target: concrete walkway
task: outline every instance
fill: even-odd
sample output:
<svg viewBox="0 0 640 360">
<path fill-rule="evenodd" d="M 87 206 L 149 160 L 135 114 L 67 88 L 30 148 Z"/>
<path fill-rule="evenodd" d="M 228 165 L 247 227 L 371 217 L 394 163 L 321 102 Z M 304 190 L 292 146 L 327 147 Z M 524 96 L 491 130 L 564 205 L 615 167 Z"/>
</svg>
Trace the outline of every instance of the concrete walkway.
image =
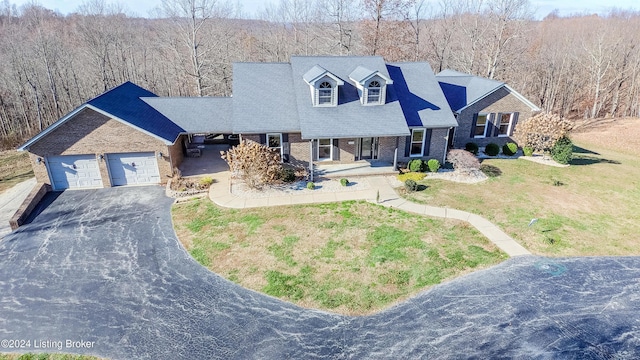
<svg viewBox="0 0 640 360">
<path fill-rule="evenodd" d="M 35 177 L 17 184 L 16 185 L 0 194 L 0 239 L 12 231 L 9 222 L 15 213 L 22 204 L 36 184 L 36 180 Z"/>
<path fill-rule="evenodd" d="M 480 216 L 463 211 L 414 203 L 399 196 L 384 176 L 372 176 L 367 178 L 371 186 L 368 190 L 336 192 L 320 192 L 304 191 L 299 195 L 277 195 L 261 198 L 243 198 L 230 193 L 229 171 L 214 174 L 215 183 L 211 188 L 209 194 L 210 199 L 219 206 L 231 208 L 249 208 L 300 204 L 319 203 L 354 200 L 366 200 L 375 204 L 379 193 L 379 205 L 395 208 L 405 211 L 427 216 L 465 221 L 472 225 L 498 247 L 510 256 L 530 255 L 531 253 L 492 223 Z"/>
</svg>

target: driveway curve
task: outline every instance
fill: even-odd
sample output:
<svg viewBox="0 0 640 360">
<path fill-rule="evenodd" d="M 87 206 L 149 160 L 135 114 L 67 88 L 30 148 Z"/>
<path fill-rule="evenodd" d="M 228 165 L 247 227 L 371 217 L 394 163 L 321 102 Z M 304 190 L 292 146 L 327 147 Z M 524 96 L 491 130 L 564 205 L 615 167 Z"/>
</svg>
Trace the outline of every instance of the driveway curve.
<svg viewBox="0 0 640 360">
<path fill-rule="evenodd" d="M 0 240 L 0 340 L 25 340 L 23 348 L 9 348 L 4 341 L 0 352 L 66 352 L 96 355 L 113 359 L 269 359 L 411 358 L 637 358 L 640 354 L 640 258 L 630 257 L 552 259 L 530 256 L 515 257 L 493 268 L 468 275 L 436 287 L 379 314 L 365 317 L 347 317 L 299 307 L 240 287 L 199 266 L 178 243 L 171 224 L 170 209 L 173 200 L 166 197 L 161 187 L 137 187 L 63 192 L 46 197 L 46 208 L 28 224 Z"/>
</svg>

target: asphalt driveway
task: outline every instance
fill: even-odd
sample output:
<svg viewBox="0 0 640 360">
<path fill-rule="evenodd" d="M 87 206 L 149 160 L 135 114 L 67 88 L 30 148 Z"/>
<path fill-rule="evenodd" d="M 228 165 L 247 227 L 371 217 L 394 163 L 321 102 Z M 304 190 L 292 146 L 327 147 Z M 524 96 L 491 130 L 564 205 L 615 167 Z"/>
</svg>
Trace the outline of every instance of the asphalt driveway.
<svg viewBox="0 0 640 360">
<path fill-rule="evenodd" d="M 0 340 L 25 340 L 21 342 L 2 342 L 1 352 L 57 351 L 90 354 L 116 359 L 192 359 L 235 358 L 239 359 L 388 358 L 640 358 L 640 259 L 635 257 L 551 259 L 529 256 L 515 258 L 488 270 L 477 272 L 444 284 L 374 316 L 353 318 L 304 309 L 241 288 L 200 267 L 179 245 L 171 225 L 170 210 L 172 200 L 164 196 L 164 188 L 152 186 L 64 192 L 47 197 L 49 205 L 29 224 L 0 240 Z"/>
</svg>

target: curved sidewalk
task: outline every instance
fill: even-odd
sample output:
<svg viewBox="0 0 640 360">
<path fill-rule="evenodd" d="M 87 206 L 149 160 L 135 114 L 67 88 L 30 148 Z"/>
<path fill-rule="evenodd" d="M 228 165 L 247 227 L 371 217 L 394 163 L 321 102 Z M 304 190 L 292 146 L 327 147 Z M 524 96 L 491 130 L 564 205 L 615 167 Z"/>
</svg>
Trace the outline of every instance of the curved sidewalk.
<svg viewBox="0 0 640 360">
<path fill-rule="evenodd" d="M 308 192 L 298 195 L 277 195 L 261 198 L 245 198 L 231 194 L 229 187 L 229 171 L 214 174 L 215 184 L 210 188 L 209 197 L 213 202 L 222 207 L 235 208 L 247 208 L 330 202 L 354 200 L 364 200 L 375 203 L 379 193 L 379 205 L 400 209 L 405 211 L 427 216 L 465 221 L 473 226 L 498 247 L 510 256 L 532 255 L 531 253 L 492 223 L 480 216 L 463 211 L 414 203 L 400 197 L 386 179 L 382 176 L 374 176 L 366 177 L 372 188 L 365 190 L 337 192 Z"/>
</svg>

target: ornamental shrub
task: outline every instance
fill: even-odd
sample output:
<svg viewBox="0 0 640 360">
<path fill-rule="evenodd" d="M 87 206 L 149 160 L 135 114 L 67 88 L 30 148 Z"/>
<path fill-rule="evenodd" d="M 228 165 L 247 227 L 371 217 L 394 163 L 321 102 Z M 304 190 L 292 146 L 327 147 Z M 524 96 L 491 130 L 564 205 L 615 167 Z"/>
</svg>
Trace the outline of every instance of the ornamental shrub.
<svg viewBox="0 0 640 360">
<path fill-rule="evenodd" d="M 447 155 L 447 161 L 451 163 L 455 171 L 467 171 L 478 170 L 480 167 L 480 163 L 478 159 L 471 153 L 465 150 L 459 149 L 454 149 L 449 151 Z"/>
<path fill-rule="evenodd" d="M 518 122 L 515 128 L 513 136 L 516 141 L 523 147 L 530 147 L 538 152 L 545 152 L 551 150 L 557 141 L 568 133 L 572 127 L 572 123 L 567 120 L 562 118 L 557 115 L 549 113 L 541 113 L 523 121 Z"/>
<path fill-rule="evenodd" d="M 414 159 L 409 162 L 408 167 L 411 172 L 424 172 L 425 168 L 424 161 L 420 159 Z"/>
<path fill-rule="evenodd" d="M 414 192 L 418 190 L 418 185 L 416 181 L 409 179 L 407 180 L 406 180 L 404 184 L 405 188 L 408 192 Z"/>
<path fill-rule="evenodd" d="M 527 156 L 531 156 L 533 155 L 533 151 L 534 151 L 532 147 L 524 147 L 523 150 L 524 155 Z"/>
<path fill-rule="evenodd" d="M 440 165 L 439 161 L 436 159 L 431 159 L 427 161 L 427 166 L 430 172 L 434 172 L 432 173 L 438 172 Z"/>
<path fill-rule="evenodd" d="M 495 156 L 499 154 L 500 150 L 500 146 L 494 143 L 490 143 L 485 147 L 485 151 L 483 152 L 489 156 Z"/>
<path fill-rule="evenodd" d="M 341 185 L 346 187 L 347 185 L 348 187 L 349 183 L 348 179 L 344 178 L 341 178 L 340 181 Z"/>
<path fill-rule="evenodd" d="M 306 184 L 307 189 L 312 190 L 316 189 L 315 188 L 315 184 L 312 182 L 307 182 L 307 186 Z"/>
<path fill-rule="evenodd" d="M 501 175 L 502 174 L 501 170 L 497 167 L 492 165 L 486 164 L 481 164 L 480 169 L 486 176 L 491 177 L 497 177 Z"/>
<path fill-rule="evenodd" d="M 281 176 L 281 180 L 285 182 L 292 182 L 296 180 L 296 177 L 295 170 L 291 168 L 283 168 L 280 175 Z"/>
<path fill-rule="evenodd" d="M 568 137 L 564 136 L 557 141 L 551 150 L 551 154 L 553 159 L 557 162 L 561 164 L 569 164 L 572 159 L 573 149 L 573 143 Z"/>
<path fill-rule="evenodd" d="M 510 142 L 503 145 L 502 150 L 503 154 L 508 156 L 512 156 L 515 155 L 518 149 L 518 147 L 515 143 L 511 142 Z"/>
<path fill-rule="evenodd" d="M 472 154 L 477 155 L 479 150 L 479 146 L 476 143 L 470 142 L 466 144 L 465 145 L 465 150 L 472 153 Z"/>
<path fill-rule="evenodd" d="M 405 181 L 410 179 L 416 181 L 416 182 L 422 180 L 426 177 L 426 173 L 405 173 L 397 176 L 398 180 L 404 183 Z"/>
</svg>

